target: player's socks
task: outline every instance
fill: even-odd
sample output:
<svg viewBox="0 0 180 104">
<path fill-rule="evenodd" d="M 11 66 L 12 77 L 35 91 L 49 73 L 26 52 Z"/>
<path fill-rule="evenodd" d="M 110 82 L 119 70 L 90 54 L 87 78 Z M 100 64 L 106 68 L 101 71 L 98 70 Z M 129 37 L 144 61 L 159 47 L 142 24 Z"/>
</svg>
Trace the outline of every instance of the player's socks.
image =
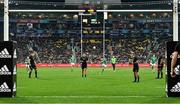
<svg viewBox="0 0 180 104">
<path fill-rule="evenodd" d="M 160 72 L 158 70 L 158 74 L 157 79 L 159 79 Z"/>
<path fill-rule="evenodd" d="M 141 81 L 140 80 L 139 76 L 138 74 L 137 82 Z"/>
<path fill-rule="evenodd" d="M 134 77 L 134 81 L 132 82 L 136 82 L 136 79 L 138 78 Z"/>
<path fill-rule="evenodd" d="M 104 70 L 103 68 L 101 73 L 105 72 L 104 71 Z"/>
<path fill-rule="evenodd" d="M 81 76 L 84 77 L 84 75 Z"/>
<path fill-rule="evenodd" d="M 35 76 L 37 79 L 37 70 L 35 70 Z"/>
<path fill-rule="evenodd" d="M 155 73 L 155 69 L 152 69 L 152 72 Z"/>
<path fill-rule="evenodd" d="M 31 78 L 31 74 L 32 72 L 30 70 L 29 74 L 29 78 Z"/>
<path fill-rule="evenodd" d="M 112 70 L 115 72 L 115 69 Z"/>
<path fill-rule="evenodd" d="M 163 72 L 161 72 L 161 78 L 163 78 Z"/>
<path fill-rule="evenodd" d="M 86 78 L 86 73 L 85 76 Z"/>
</svg>

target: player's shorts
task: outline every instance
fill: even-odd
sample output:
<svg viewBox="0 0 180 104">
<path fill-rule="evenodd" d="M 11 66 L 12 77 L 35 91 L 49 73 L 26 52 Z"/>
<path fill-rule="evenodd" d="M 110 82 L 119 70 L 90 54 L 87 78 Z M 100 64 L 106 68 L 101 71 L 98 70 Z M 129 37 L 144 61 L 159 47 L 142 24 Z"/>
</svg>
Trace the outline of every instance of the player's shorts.
<svg viewBox="0 0 180 104">
<path fill-rule="evenodd" d="M 107 67 L 107 65 L 106 64 L 102 64 L 102 67 Z"/>
<path fill-rule="evenodd" d="M 29 68 L 30 66 L 30 70 L 36 69 L 37 68 L 36 65 L 30 65 Z"/>
<path fill-rule="evenodd" d="M 161 70 L 163 69 L 163 66 L 159 65 L 158 64 L 158 69 Z"/>
<path fill-rule="evenodd" d="M 28 64 L 25 65 L 28 69 L 30 65 Z"/>
<path fill-rule="evenodd" d="M 139 68 L 133 68 L 133 72 L 139 72 Z"/>
<path fill-rule="evenodd" d="M 87 64 L 81 64 L 81 66 L 82 70 L 87 69 Z"/>
<path fill-rule="evenodd" d="M 71 66 L 74 66 L 75 64 L 76 63 L 71 63 Z"/>
<path fill-rule="evenodd" d="M 30 71 L 30 66 L 31 65 L 27 64 L 25 65 L 28 72 Z"/>
<path fill-rule="evenodd" d="M 150 63 L 151 66 L 155 66 L 157 64 L 153 63 Z"/>
<path fill-rule="evenodd" d="M 71 66 L 74 66 L 75 64 L 76 63 L 71 63 Z"/>
</svg>

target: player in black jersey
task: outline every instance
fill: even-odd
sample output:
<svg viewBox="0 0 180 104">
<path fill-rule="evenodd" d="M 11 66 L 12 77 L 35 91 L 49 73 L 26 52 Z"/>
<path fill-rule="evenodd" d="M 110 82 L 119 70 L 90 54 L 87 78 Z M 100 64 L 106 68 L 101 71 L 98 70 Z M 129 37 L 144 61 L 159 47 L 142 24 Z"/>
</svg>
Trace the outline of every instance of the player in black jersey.
<svg viewBox="0 0 180 104">
<path fill-rule="evenodd" d="M 176 46 L 174 51 L 172 55 L 171 68 L 171 77 L 173 77 L 173 78 L 177 76 L 180 76 L 180 44 L 179 42 Z"/>
<path fill-rule="evenodd" d="M 86 77 L 87 71 L 87 61 L 88 59 L 84 53 L 83 56 L 80 58 L 81 62 L 82 76 L 82 77 Z"/>
<path fill-rule="evenodd" d="M 134 81 L 132 82 L 139 82 L 139 73 L 138 75 L 139 69 L 138 61 L 137 57 L 134 57 L 133 62 L 133 67 L 134 77 Z"/>
<path fill-rule="evenodd" d="M 161 55 L 158 60 L 158 65 L 157 69 L 158 67 L 158 72 L 157 79 L 162 78 L 163 78 L 163 70 L 162 72 L 164 64 L 163 57 Z M 160 76 L 161 74 L 161 78 Z"/>
<path fill-rule="evenodd" d="M 39 63 L 40 61 L 40 60 L 38 56 L 37 52 L 32 49 L 29 50 L 30 53 L 29 57 L 30 63 L 29 67 L 30 69 L 29 74 L 29 78 L 31 78 L 32 71 L 34 68 L 35 74 L 36 79 L 37 77 L 37 69 L 35 61 L 35 58 Z"/>
<path fill-rule="evenodd" d="M 35 70 L 35 76 L 37 79 L 37 68 L 34 60 L 32 55 L 29 56 L 30 62 L 30 67 L 29 65 L 30 69 L 29 74 L 29 78 L 31 78 L 31 74 L 33 69 Z"/>
</svg>

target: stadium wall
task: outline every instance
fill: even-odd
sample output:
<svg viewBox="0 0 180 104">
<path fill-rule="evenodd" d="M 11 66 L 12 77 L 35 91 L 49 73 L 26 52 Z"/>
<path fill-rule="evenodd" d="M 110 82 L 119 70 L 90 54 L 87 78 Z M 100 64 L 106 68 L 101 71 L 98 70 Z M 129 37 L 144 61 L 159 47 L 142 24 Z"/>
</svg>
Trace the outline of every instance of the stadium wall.
<svg viewBox="0 0 180 104">
<path fill-rule="evenodd" d="M 71 67 L 71 64 L 37 64 L 37 67 Z M 116 64 L 117 67 L 133 67 L 133 65 L 131 64 Z M 100 64 L 88 64 L 88 67 L 99 67 L 102 65 Z M 150 67 L 150 64 L 139 64 L 140 67 Z M 27 66 L 24 64 L 17 64 L 17 67 L 20 68 Z M 110 67 L 113 65 L 109 64 L 106 66 Z M 78 64 L 75 66 L 80 66 L 80 64 Z"/>
</svg>

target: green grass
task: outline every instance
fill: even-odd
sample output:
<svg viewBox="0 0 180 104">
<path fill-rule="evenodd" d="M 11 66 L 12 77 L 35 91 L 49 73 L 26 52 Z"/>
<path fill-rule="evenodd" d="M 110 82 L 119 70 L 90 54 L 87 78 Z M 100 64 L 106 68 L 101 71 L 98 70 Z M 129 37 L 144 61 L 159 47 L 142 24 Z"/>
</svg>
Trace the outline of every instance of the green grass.
<svg viewBox="0 0 180 104">
<path fill-rule="evenodd" d="M 114 73 L 111 69 L 107 69 L 102 75 L 100 68 L 88 68 L 88 74 L 87 78 L 81 78 L 81 70 L 77 67 L 72 73 L 70 68 L 40 68 L 38 71 L 39 79 L 34 78 L 34 72 L 31 79 L 28 78 L 27 70 L 23 69 L 18 69 L 17 86 L 17 96 L 14 98 L 0 98 L 0 103 L 43 103 L 41 104 L 48 103 L 70 103 L 68 104 L 77 103 L 122 103 L 122 104 L 126 103 L 130 104 L 131 103 L 142 103 L 146 104 L 150 103 L 157 104 L 164 103 L 162 104 L 169 103 L 180 103 L 179 98 L 167 98 L 165 91 L 165 78 L 161 79 L 155 79 L 157 73 L 153 73 L 150 69 L 144 68 L 140 68 L 140 83 L 133 83 L 133 75 L 132 68 L 121 68 Z"/>
</svg>

